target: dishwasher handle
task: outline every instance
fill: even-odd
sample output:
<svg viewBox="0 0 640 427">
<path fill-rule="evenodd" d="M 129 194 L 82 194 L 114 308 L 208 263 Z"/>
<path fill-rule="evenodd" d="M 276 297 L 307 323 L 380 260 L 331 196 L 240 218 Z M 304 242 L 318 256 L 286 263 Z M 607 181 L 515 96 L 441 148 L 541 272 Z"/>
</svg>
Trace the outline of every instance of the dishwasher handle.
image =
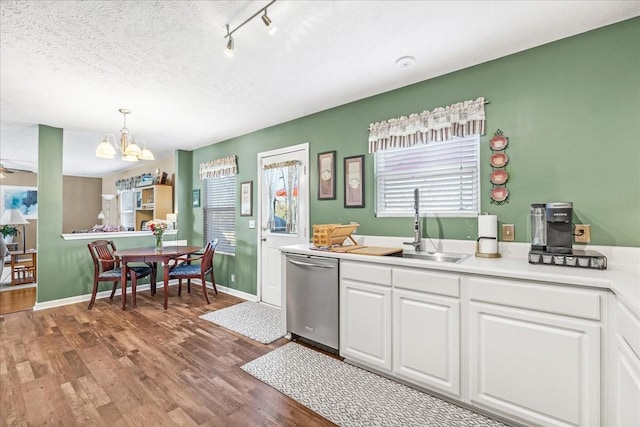
<svg viewBox="0 0 640 427">
<path fill-rule="evenodd" d="M 331 269 L 335 267 L 335 265 L 320 264 L 305 262 L 295 260 L 288 258 L 287 261 L 295 265 L 302 266 L 312 267 L 325 268 L 331 268 Z"/>
</svg>

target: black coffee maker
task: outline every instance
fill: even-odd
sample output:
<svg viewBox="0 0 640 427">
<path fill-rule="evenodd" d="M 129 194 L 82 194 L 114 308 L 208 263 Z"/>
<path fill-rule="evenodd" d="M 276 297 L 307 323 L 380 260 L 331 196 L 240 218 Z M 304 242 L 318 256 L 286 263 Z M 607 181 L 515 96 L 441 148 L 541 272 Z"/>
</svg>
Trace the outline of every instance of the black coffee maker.
<svg viewBox="0 0 640 427">
<path fill-rule="evenodd" d="M 572 222 L 573 206 L 573 202 L 552 202 L 546 204 L 546 252 L 550 253 L 565 254 L 572 254 L 573 226 Z"/>
<path fill-rule="evenodd" d="M 607 268 L 607 258 L 598 251 L 578 249 L 572 249 L 573 233 L 574 226 L 572 222 L 573 210 L 573 202 L 552 202 L 551 203 L 531 204 L 531 219 L 532 233 L 531 248 L 528 255 L 530 264 L 539 264 L 559 266 L 587 268 L 603 270 Z"/>
</svg>

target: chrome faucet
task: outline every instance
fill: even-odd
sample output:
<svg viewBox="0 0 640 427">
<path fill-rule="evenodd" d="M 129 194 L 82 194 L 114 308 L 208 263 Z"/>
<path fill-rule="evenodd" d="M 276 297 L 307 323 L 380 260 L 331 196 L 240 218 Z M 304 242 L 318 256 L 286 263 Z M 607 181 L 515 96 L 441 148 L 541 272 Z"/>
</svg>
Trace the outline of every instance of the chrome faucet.
<svg viewBox="0 0 640 427">
<path fill-rule="evenodd" d="M 411 242 L 402 242 L 405 244 L 409 244 L 413 246 L 415 251 L 418 252 L 422 251 L 422 246 L 421 244 L 422 240 L 422 236 L 420 223 L 419 206 L 419 189 L 415 187 L 414 192 L 414 240 Z"/>
</svg>

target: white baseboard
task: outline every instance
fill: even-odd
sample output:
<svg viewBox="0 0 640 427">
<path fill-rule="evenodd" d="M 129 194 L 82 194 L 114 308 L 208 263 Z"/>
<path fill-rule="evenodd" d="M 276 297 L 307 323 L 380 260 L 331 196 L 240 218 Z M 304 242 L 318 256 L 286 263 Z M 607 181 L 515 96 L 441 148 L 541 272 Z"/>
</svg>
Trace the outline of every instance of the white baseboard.
<svg viewBox="0 0 640 427">
<path fill-rule="evenodd" d="M 43 302 L 41 303 L 37 302 L 33 309 L 34 311 L 41 310 L 73 304 L 83 302 L 88 302 L 91 298 L 91 294 L 84 294 L 82 295 Z M 217 284 L 216 287 L 218 291 L 247 300 L 255 302 L 257 301 L 257 296 L 230 288 Z M 96 300 L 110 297 L 111 291 L 109 290 L 97 292 Z M 150 284 L 145 284 L 137 286 L 137 291 L 144 291 L 150 289 Z M 169 282 L 169 286 L 174 286 L 178 284 L 178 281 L 174 279 Z M 210 282 L 207 282 L 207 288 L 213 290 L 213 287 Z M 115 295 L 121 295 L 121 290 L 119 287 L 116 291 Z M 157 284 L 157 287 L 163 287 L 161 282 Z"/>
<path fill-rule="evenodd" d="M 227 294 L 241 298 L 250 301 L 255 302 L 259 301 L 258 300 L 257 296 L 234 289 L 230 288 L 217 284 L 216 286 L 219 292 L 227 293 Z M 207 286 L 212 289 L 212 287 L 209 283 Z"/>
</svg>

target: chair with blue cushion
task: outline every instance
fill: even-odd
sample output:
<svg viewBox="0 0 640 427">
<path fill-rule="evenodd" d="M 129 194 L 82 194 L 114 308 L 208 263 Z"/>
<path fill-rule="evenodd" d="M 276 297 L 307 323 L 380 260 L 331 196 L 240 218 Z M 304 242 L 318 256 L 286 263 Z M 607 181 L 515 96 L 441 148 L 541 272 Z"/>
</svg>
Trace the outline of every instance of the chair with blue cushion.
<svg viewBox="0 0 640 427">
<path fill-rule="evenodd" d="M 212 284 L 215 294 L 218 294 L 215 282 L 214 273 L 214 267 L 213 260 L 215 252 L 219 239 L 215 239 L 206 245 L 204 252 L 201 256 L 184 258 L 178 258 L 179 261 L 169 270 L 169 279 L 178 279 L 178 295 L 181 295 L 182 280 L 187 279 L 187 289 L 190 294 L 190 280 L 194 278 L 198 279 L 202 282 L 203 293 L 207 304 L 210 303 L 207 292 L 205 277 L 210 274 Z M 201 260 L 195 265 L 193 261 Z"/>
<path fill-rule="evenodd" d="M 114 242 L 106 240 L 96 240 L 87 245 L 92 257 L 94 266 L 94 275 L 92 295 L 88 309 L 92 309 L 95 301 L 98 289 L 98 283 L 101 281 L 108 281 L 113 282 L 113 288 L 109 300 L 113 299 L 118 284 L 121 280 L 122 271 L 120 265 L 120 260 L 112 254 L 116 249 Z M 129 266 L 127 279 L 132 281 L 132 287 L 133 305 L 135 308 L 135 296 L 137 280 L 152 274 L 152 268 L 148 266 Z M 126 282 L 121 286 L 123 295 L 122 302 L 122 309 L 125 309 Z M 155 275 L 151 275 L 151 280 L 155 283 Z M 156 287 L 152 283 L 152 289 Z"/>
</svg>

